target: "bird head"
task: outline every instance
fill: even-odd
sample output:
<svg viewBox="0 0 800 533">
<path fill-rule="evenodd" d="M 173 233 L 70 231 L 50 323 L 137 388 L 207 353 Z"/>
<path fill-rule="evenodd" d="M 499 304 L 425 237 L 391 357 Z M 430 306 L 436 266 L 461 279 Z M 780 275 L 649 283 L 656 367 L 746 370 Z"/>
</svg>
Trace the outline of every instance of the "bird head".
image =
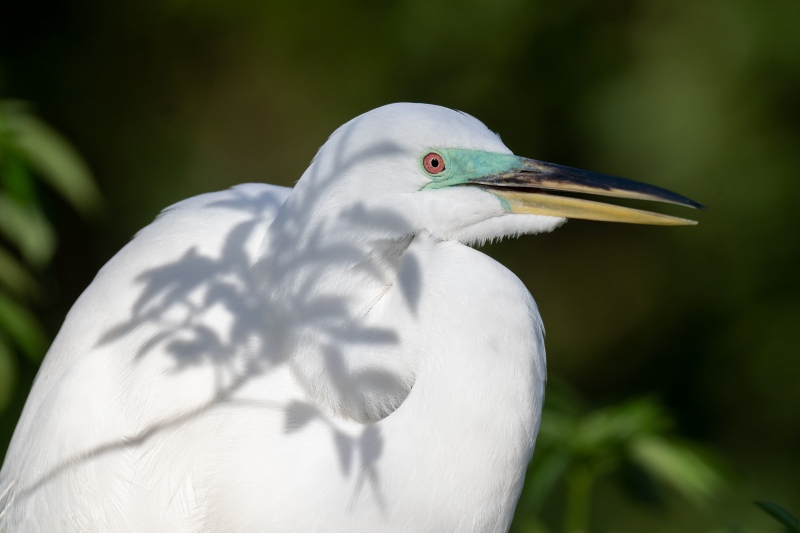
<svg viewBox="0 0 800 533">
<path fill-rule="evenodd" d="M 389 214 L 387 232 L 410 234 L 426 231 L 438 238 L 470 243 L 512 235 L 550 231 L 570 218 L 655 225 L 688 225 L 694 221 L 587 199 L 588 195 L 667 202 L 693 208 L 704 208 L 701 204 L 665 189 L 626 179 L 577 169 L 514 155 L 493 132 L 476 119 L 464 113 L 433 105 L 401 103 L 384 106 L 361 115 L 339 128 L 322 148 L 311 166 L 296 187 L 296 200 L 321 208 L 309 212 L 326 218 L 331 214 L 351 211 Z"/>
</svg>

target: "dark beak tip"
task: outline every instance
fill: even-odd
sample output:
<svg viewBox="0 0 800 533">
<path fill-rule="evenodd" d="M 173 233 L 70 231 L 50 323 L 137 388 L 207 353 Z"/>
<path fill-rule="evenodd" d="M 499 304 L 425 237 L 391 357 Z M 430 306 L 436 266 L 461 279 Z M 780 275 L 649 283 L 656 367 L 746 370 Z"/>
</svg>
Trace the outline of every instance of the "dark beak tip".
<svg viewBox="0 0 800 533">
<path fill-rule="evenodd" d="M 693 200 L 689 200 L 689 202 L 685 206 L 689 207 L 703 211 L 707 211 L 707 206 Z"/>
</svg>

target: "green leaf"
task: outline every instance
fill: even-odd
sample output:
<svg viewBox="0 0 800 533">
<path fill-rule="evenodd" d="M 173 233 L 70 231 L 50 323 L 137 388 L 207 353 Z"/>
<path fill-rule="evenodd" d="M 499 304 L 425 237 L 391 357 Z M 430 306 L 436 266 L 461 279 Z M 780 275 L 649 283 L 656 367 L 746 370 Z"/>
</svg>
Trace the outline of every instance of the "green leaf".
<svg viewBox="0 0 800 533">
<path fill-rule="evenodd" d="M 43 265 L 49 261 L 55 249 L 55 235 L 49 223 L 39 208 L 33 205 L 24 206 L 15 201 L 4 194 L 0 192 L 0 231 L 8 240 L 17 245 L 24 259 L 34 265 Z"/>
<path fill-rule="evenodd" d="M 581 436 L 581 445 L 590 450 L 624 443 L 638 435 L 662 432 L 669 428 L 670 423 L 660 407 L 651 400 L 647 399 L 640 399 L 627 402 L 617 406 L 610 407 L 596 411 L 583 418 Z"/>
<path fill-rule="evenodd" d="M 569 454 L 559 450 L 554 450 L 550 453 L 547 453 L 534 460 L 528 471 L 524 494 L 525 503 L 532 508 L 533 513 L 538 513 L 552 491 L 557 482 L 564 477 L 571 463 L 572 459 Z"/>
<path fill-rule="evenodd" d="M 3 336 L 0 334 L 0 413 L 4 412 L 13 397 L 17 380 L 17 363 L 15 355 Z"/>
<path fill-rule="evenodd" d="M 28 171 L 23 160 L 12 149 L 8 149 L 4 152 L 2 160 L 0 160 L 0 183 L 5 193 L 23 205 L 33 204 L 37 201 L 34 180 Z"/>
<path fill-rule="evenodd" d="M 35 171 L 78 210 L 85 214 L 94 214 L 103 203 L 88 166 L 67 140 L 51 127 L 27 111 L 22 105 L 6 102 L 3 108 L 5 112 L 5 125 L 12 137 L 13 145 L 18 152 Z"/>
<path fill-rule="evenodd" d="M 37 283 L 33 277 L 19 262 L 12 254 L 7 251 L 4 247 L 0 246 L 0 282 L 6 287 L 9 292 L 18 296 L 31 295 L 35 295 L 40 291 Z"/>
<path fill-rule="evenodd" d="M 697 504 L 704 504 L 718 492 L 724 485 L 724 480 L 721 474 L 714 465 L 701 454 L 689 446 L 674 439 L 668 439 L 651 435 L 638 438 L 631 442 L 630 447 L 631 459 L 642 468 L 659 480 L 671 486 L 685 497 Z"/>
<path fill-rule="evenodd" d="M 787 528 L 787 531 L 791 533 L 800 533 L 800 521 L 794 516 L 782 507 L 774 503 L 768 502 L 762 502 L 756 501 L 755 504 Z"/>
<path fill-rule="evenodd" d="M 48 340 L 41 326 L 36 319 L 28 310 L 0 292 L 0 330 L 5 331 L 10 338 L 28 358 L 35 362 L 40 362 L 48 346 Z"/>
</svg>

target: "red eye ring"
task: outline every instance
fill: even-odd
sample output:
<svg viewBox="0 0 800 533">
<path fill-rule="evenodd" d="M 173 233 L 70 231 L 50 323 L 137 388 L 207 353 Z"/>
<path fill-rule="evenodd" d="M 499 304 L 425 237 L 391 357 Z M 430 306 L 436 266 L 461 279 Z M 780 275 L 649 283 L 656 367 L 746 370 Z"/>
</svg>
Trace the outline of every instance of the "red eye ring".
<svg viewBox="0 0 800 533">
<path fill-rule="evenodd" d="M 430 174 L 439 174 L 445 170 L 445 165 L 442 156 L 435 152 L 431 152 L 424 156 L 423 161 L 423 166 L 426 171 Z"/>
</svg>

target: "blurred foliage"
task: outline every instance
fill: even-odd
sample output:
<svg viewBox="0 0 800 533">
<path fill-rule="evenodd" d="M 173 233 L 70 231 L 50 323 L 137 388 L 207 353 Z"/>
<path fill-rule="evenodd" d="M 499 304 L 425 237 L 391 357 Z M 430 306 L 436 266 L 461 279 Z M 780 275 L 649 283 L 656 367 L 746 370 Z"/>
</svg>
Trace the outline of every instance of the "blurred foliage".
<svg viewBox="0 0 800 533">
<path fill-rule="evenodd" d="M 420 0 L 308 2 L 277 0 L 154 0 L 107 2 L 100 0 L 29 0 L 0 3 L 0 73 L 6 94 L 25 95 L 78 146 L 91 165 L 114 213 L 107 223 L 88 232 L 69 207 L 48 200 L 47 189 L 36 189 L 48 220 L 58 220 L 60 246 L 52 261 L 54 300 L 37 315 L 51 337 L 68 309 L 102 264 L 163 207 L 191 195 L 251 180 L 290 185 L 299 177 L 316 150 L 336 127 L 359 113 L 391 101 L 424 101 L 463 110 L 485 122 L 518 154 L 631 178 L 676 190 L 710 206 L 697 227 L 677 229 L 631 227 L 573 221 L 552 234 L 509 240 L 483 249 L 519 275 L 535 297 L 546 323 L 549 372 L 576 387 L 589 404 L 572 411 L 547 410 L 533 469 L 545 457 L 549 418 L 595 439 L 603 458 L 586 462 L 598 469 L 592 493 L 592 531 L 768 532 L 776 523 L 749 503 L 754 499 L 800 502 L 800 327 L 800 209 L 800 3 L 795 0 L 610 0 L 605 2 L 522 0 Z M 734 471 L 730 489 L 698 507 L 679 494 L 702 493 L 695 480 L 682 489 L 669 476 L 671 460 L 693 480 L 706 463 L 698 445 L 713 449 Z M 543 524 L 561 524 L 567 504 L 567 486 L 556 482 L 527 508 L 529 494 L 542 475 L 531 469 L 519 517 L 537 516 Z M 0 436 L 8 442 L 36 365 L 19 358 L 19 384 L 12 403 L 0 420 Z M 626 419 L 648 422 L 627 441 L 590 428 L 595 415 L 622 430 Z M 624 409 L 627 397 L 658 396 L 676 424 L 670 432 L 662 411 L 646 403 Z M 630 445 L 650 435 L 677 445 L 677 454 Z M 631 505 L 630 491 L 646 501 L 654 489 L 665 505 Z M 15 263 L 36 270 L 16 246 Z M 563 471 L 579 461 L 574 450 Z"/>
<path fill-rule="evenodd" d="M 56 232 L 45 214 L 33 177 L 37 176 L 84 214 L 90 214 L 100 206 L 100 198 L 86 165 L 68 142 L 49 126 L 34 116 L 23 102 L 0 100 L 0 235 L 3 239 L 0 243 L 0 414 L 5 410 L 13 395 L 17 378 L 17 352 L 38 364 L 48 345 L 47 335 L 30 308 L 32 302 L 42 297 L 42 289 L 34 274 L 50 262 L 56 247 Z"/>
<path fill-rule="evenodd" d="M 768 502 L 755 502 L 758 507 L 759 507 L 784 526 L 787 533 L 800 533 L 800 521 L 796 517 L 780 506 L 774 503 Z"/>
<path fill-rule="evenodd" d="M 719 494 L 725 483 L 724 478 L 708 452 L 671 434 L 674 424 L 661 406 L 651 398 L 639 398 L 608 407 L 592 409 L 565 385 L 554 386 L 550 383 L 534 458 L 528 472 L 516 519 L 521 522 L 534 521 L 544 506 L 552 497 L 557 485 L 563 484 L 566 492 L 563 525 L 563 533 L 586 533 L 589 529 L 593 493 L 600 477 L 615 475 L 626 491 L 635 498 L 646 503 L 662 503 L 661 486 L 666 485 L 697 506 L 703 507 Z"/>
</svg>

